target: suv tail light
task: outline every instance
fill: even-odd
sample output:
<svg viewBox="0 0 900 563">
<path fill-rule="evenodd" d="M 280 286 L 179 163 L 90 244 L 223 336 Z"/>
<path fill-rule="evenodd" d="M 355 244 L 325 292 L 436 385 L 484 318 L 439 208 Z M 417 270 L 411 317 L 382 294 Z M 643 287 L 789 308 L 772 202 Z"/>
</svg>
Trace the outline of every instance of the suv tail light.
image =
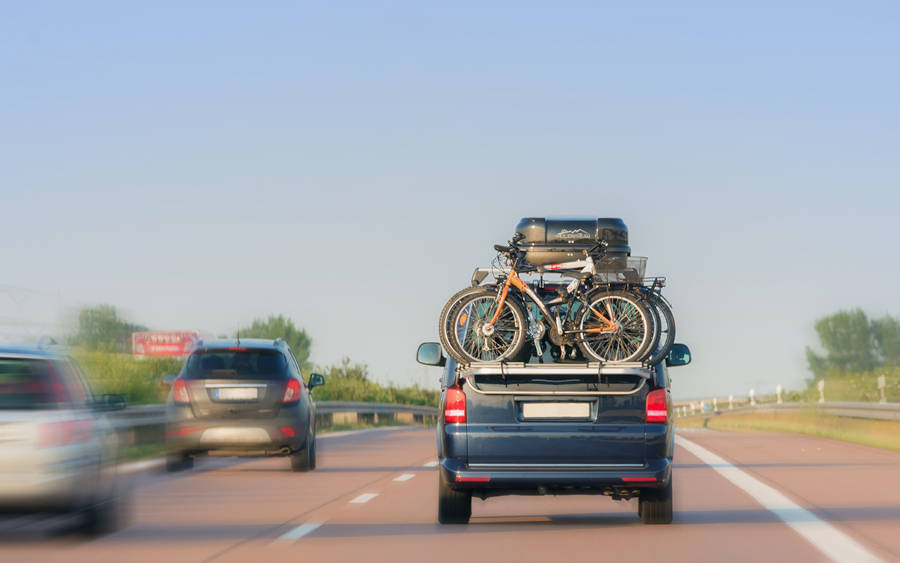
<svg viewBox="0 0 900 563">
<path fill-rule="evenodd" d="M 186 382 L 183 378 L 179 377 L 174 380 L 172 390 L 173 402 L 176 404 L 189 404 L 191 401 L 190 396 Z"/>
<path fill-rule="evenodd" d="M 466 397 L 462 390 L 458 388 L 448 388 L 446 394 L 446 398 L 444 410 L 444 421 L 447 423 L 466 423 Z"/>
<path fill-rule="evenodd" d="M 288 380 L 285 388 L 282 400 L 282 404 L 294 403 L 298 402 L 300 397 L 301 384 L 299 380 L 293 377 Z"/>
<path fill-rule="evenodd" d="M 657 389 L 649 393 L 646 398 L 646 422 L 663 423 L 667 423 L 667 395 L 665 389 Z"/>
<path fill-rule="evenodd" d="M 38 429 L 37 444 L 38 448 L 61 446 L 77 443 L 85 442 L 91 439 L 93 432 L 93 424 L 91 420 L 87 419 L 83 419 L 41 424 Z"/>
</svg>

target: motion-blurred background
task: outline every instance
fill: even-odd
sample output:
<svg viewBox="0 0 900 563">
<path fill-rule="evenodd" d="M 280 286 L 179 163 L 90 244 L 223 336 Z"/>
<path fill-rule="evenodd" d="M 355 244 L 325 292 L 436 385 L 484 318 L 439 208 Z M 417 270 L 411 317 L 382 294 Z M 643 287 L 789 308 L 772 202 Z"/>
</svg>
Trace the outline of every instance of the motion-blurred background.
<svg viewBox="0 0 900 563">
<path fill-rule="evenodd" d="M 776 384 L 804 393 L 811 378 L 806 347 L 828 357 L 813 323 L 841 310 L 865 313 L 865 327 L 873 361 L 848 367 L 854 373 L 880 369 L 887 357 L 870 320 L 890 324 L 900 305 L 894 287 L 898 233 L 898 61 L 897 6 L 890 4 L 803 3 L 736 6 L 696 3 L 633 7 L 623 4 L 468 3 L 442 7 L 417 3 L 298 4 L 178 3 L 11 3 L 0 8 L 0 241 L 0 322 L 5 340 L 78 336 L 80 313 L 108 304 L 122 322 L 156 330 L 196 330 L 205 335 L 227 335 L 276 314 L 288 319 L 311 339 L 309 361 L 326 367 L 347 358 L 367 366 L 370 378 L 381 383 L 437 389 L 436 376 L 412 361 L 416 343 L 436 338 L 436 316 L 447 297 L 467 283 L 471 269 L 492 259 L 491 245 L 508 239 L 520 217 L 554 215 L 619 216 L 630 226 L 633 254 L 649 256 L 648 273 L 667 276 L 681 341 L 691 344 L 696 361 L 674 381 L 675 398 L 775 393 Z"/>
</svg>

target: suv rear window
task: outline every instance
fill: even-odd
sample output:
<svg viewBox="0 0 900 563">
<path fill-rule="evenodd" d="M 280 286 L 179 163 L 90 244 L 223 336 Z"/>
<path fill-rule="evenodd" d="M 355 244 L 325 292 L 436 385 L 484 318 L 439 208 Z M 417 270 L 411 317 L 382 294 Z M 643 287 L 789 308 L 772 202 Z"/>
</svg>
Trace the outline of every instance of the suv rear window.
<svg viewBox="0 0 900 563">
<path fill-rule="evenodd" d="M 188 379 L 283 379 L 288 377 L 289 371 L 287 362 L 283 354 L 279 350 L 263 349 L 210 349 L 198 351 L 190 355 L 186 363 L 183 376 Z"/>
<path fill-rule="evenodd" d="M 48 362 L 44 360 L 17 358 L 0 358 L 0 410 L 24 410 L 57 408 L 61 404 L 69 402 L 69 394 L 59 377 L 52 371 Z"/>
</svg>

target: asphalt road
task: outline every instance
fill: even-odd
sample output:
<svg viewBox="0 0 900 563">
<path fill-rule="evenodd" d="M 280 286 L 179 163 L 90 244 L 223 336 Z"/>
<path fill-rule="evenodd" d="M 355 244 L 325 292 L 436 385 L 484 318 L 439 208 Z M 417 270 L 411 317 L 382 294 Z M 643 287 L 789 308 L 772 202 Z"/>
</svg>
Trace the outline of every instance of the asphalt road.
<svg viewBox="0 0 900 563">
<path fill-rule="evenodd" d="M 474 501 L 472 522 L 466 526 L 440 526 L 435 523 L 437 475 L 434 465 L 435 438 L 432 430 L 398 429 L 320 438 L 319 469 L 307 474 L 291 473 L 285 458 L 250 460 L 201 460 L 193 471 L 169 476 L 157 470 L 135 474 L 131 520 L 124 530 L 97 540 L 84 541 L 66 532 L 66 519 L 0 521 L 0 561 L 149 561 L 159 563 L 182 561 L 569 561 L 799 561 L 883 559 L 900 561 L 900 453 L 805 436 L 697 431 L 680 433 L 675 462 L 675 522 L 668 526 L 645 526 L 637 518 L 635 501 L 616 502 L 601 496 L 505 497 Z"/>
</svg>

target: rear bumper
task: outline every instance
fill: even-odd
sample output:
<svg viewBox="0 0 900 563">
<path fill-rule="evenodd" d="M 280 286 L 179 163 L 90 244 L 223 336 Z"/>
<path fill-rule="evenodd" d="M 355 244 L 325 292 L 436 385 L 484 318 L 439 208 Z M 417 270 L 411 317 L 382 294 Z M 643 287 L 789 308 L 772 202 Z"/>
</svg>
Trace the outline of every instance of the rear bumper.
<svg viewBox="0 0 900 563">
<path fill-rule="evenodd" d="M 171 410 L 165 429 L 166 446 L 169 451 L 175 453 L 203 452 L 213 454 L 236 455 L 283 455 L 306 448 L 306 437 L 309 423 L 301 417 L 297 409 L 282 409 L 277 416 L 269 419 L 251 418 L 229 419 L 198 419 L 191 416 L 172 416 Z"/>
<path fill-rule="evenodd" d="M 442 458 L 439 466 L 442 476 L 451 487 L 458 490 L 476 490 L 494 494 L 523 494 L 536 493 L 563 494 L 615 494 L 620 491 L 661 488 L 667 485 L 671 478 L 672 461 L 667 458 L 652 459 L 642 466 L 590 465 L 579 466 L 519 465 L 469 466 L 459 459 Z"/>
</svg>

